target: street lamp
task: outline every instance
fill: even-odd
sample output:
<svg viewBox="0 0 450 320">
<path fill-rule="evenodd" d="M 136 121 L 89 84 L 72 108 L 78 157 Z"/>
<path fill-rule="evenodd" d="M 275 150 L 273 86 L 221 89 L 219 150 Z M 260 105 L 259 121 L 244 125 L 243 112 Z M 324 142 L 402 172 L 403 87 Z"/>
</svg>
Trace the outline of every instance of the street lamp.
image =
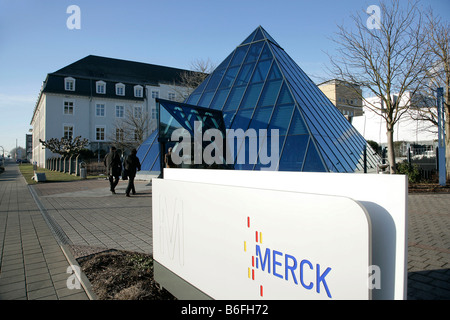
<svg viewBox="0 0 450 320">
<path fill-rule="evenodd" d="M 3 146 L 0 146 L 2 149 L 2 165 L 4 162 L 4 150 Z"/>
</svg>

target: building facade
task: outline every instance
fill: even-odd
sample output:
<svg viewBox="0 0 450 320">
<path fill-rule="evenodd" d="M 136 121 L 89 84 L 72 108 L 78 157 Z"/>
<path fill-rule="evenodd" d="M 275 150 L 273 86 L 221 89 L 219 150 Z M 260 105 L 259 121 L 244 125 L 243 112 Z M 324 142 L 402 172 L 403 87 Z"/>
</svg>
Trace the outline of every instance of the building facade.
<svg viewBox="0 0 450 320">
<path fill-rule="evenodd" d="M 354 117 L 362 116 L 363 114 L 362 91 L 360 87 L 354 84 L 339 80 L 333 79 L 322 83 L 317 86 L 347 119 L 352 122 Z"/>
<path fill-rule="evenodd" d="M 429 117 L 434 118 L 437 122 L 436 107 L 435 109 L 436 102 L 434 98 L 424 97 L 418 94 L 416 97 L 412 97 L 410 92 L 405 92 L 399 107 L 406 110 L 394 126 L 394 142 L 397 142 L 403 146 L 403 151 L 405 151 L 407 145 L 418 145 L 423 146 L 423 153 L 434 150 L 438 137 L 437 133 L 438 129 L 436 125 L 426 119 L 420 114 L 431 113 Z M 371 140 L 376 142 L 383 147 L 387 147 L 387 131 L 385 119 L 379 114 L 383 109 L 383 105 L 380 97 L 369 97 L 364 99 L 363 111 L 363 115 L 354 119 L 353 124 L 358 131 L 363 135 L 366 140 Z M 398 99 L 398 95 L 393 94 L 391 99 L 395 100 Z M 400 152 L 400 156 L 405 152 Z"/>
<path fill-rule="evenodd" d="M 190 71 L 179 69 L 130 61 L 95 56 L 90 55 L 55 72 L 48 74 L 41 89 L 31 122 L 33 128 L 32 159 L 41 167 L 45 167 L 46 159 L 57 155 L 42 147 L 40 140 L 46 141 L 51 138 L 72 138 L 80 136 L 89 140 L 88 148 L 95 153 L 104 153 L 108 148 L 110 144 L 128 140 L 146 139 L 156 128 L 156 111 L 155 98 L 161 97 L 170 100 L 183 100 L 190 90 L 180 82 L 180 73 Z M 125 124 L 131 121 L 140 119 L 140 128 L 131 128 L 131 134 L 124 128 Z"/>
</svg>

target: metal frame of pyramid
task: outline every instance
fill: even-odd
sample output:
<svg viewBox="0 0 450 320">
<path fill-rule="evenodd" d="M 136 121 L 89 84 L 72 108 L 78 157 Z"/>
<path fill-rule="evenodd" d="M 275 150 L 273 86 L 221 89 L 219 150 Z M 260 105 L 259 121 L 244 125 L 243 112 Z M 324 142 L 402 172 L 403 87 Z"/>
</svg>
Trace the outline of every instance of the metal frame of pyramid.
<svg viewBox="0 0 450 320">
<path fill-rule="evenodd" d="M 222 111 L 226 129 L 267 129 L 268 135 L 259 139 L 269 145 L 272 140 L 271 129 L 278 129 L 279 149 L 279 161 L 275 167 L 280 171 L 337 172 L 366 172 L 375 171 L 380 159 L 370 147 L 362 136 L 340 112 L 304 72 L 260 25 L 201 83 L 186 100 L 186 104 Z M 157 133 L 153 133 L 139 148 L 138 155 L 143 163 L 144 170 L 153 171 L 160 171 L 157 148 Z M 235 169 L 260 170 L 266 166 L 257 161 L 248 161 L 244 164 L 235 164 Z M 244 139 L 236 144 L 235 154 L 237 158 L 240 152 L 246 152 L 245 157 L 249 160 L 249 139 Z"/>
</svg>

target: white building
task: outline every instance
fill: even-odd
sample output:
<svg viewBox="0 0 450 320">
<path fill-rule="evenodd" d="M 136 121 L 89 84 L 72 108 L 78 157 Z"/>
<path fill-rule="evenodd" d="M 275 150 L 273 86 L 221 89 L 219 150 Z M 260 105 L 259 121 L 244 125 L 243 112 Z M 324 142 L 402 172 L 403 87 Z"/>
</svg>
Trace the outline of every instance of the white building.
<svg viewBox="0 0 450 320">
<path fill-rule="evenodd" d="M 414 144 L 432 144 L 437 138 L 437 127 L 433 127 L 429 121 L 420 120 L 416 120 L 419 108 L 424 108 L 423 103 L 413 103 L 413 107 L 410 108 L 407 113 L 404 113 L 394 128 L 394 141 L 402 141 Z M 353 126 L 363 135 L 366 140 L 371 140 L 376 142 L 380 145 L 387 145 L 386 124 L 385 119 L 368 106 L 371 105 L 375 106 L 377 110 L 381 109 L 381 100 L 377 97 L 372 97 L 370 98 L 366 98 L 367 101 L 363 101 L 363 116 L 353 117 Z M 404 99 L 403 106 L 410 101 L 414 101 L 414 99 L 410 99 L 408 92 Z M 396 98 L 395 94 L 392 98 Z"/>
<path fill-rule="evenodd" d="M 88 139 L 90 143 L 88 147 L 93 151 L 107 150 L 113 137 L 118 137 L 121 133 L 117 126 L 117 122 L 124 118 L 130 110 L 136 115 L 148 113 L 149 117 L 148 131 L 144 136 L 144 140 L 156 127 L 157 121 L 155 98 L 159 97 L 164 99 L 181 101 L 188 89 L 180 83 L 180 73 L 188 71 L 180 69 L 90 55 L 55 72 L 48 74 L 41 89 L 31 122 L 33 129 L 32 160 L 37 162 L 38 166 L 45 167 L 45 160 L 56 155 L 43 147 L 39 140 L 46 141 L 51 138 L 72 137 L 80 136 Z"/>
</svg>

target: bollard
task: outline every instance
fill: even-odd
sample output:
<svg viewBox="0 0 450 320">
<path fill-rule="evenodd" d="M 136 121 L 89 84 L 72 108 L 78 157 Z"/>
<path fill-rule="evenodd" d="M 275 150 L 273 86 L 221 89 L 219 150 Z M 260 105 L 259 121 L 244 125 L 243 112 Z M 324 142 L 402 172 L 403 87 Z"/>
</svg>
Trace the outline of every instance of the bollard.
<svg viewBox="0 0 450 320">
<path fill-rule="evenodd" d="M 81 163 L 80 161 L 80 175 L 81 179 L 87 179 L 87 172 L 86 163 L 82 161 Z"/>
</svg>

